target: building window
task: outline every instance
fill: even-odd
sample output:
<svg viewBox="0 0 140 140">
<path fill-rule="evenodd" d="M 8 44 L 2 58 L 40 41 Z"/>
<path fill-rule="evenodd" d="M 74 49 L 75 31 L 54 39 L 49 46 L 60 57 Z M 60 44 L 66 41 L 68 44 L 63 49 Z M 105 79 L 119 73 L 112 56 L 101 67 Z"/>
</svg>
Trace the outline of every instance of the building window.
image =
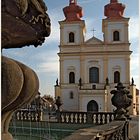
<svg viewBox="0 0 140 140">
<path fill-rule="evenodd" d="M 74 43 L 74 34 L 75 33 L 71 32 L 69 34 L 69 41 L 70 43 Z"/>
<path fill-rule="evenodd" d="M 73 99 L 74 97 L 74 95 L 72 91 L 70 93 L 70 99 Z"/>
<path fill-rule="evenodd" d="M 119 83 L 120 81 L 120 72 L 119 71 L 115 71 L 114 74 L 114 83 Z"/>
<path fill-rule="evenodd" d="M 114 31 L 113 34 L 113 41 L 119 41 L 120 39 L 120 35 L 118 31 Z"/>
<path fill-rule="evenodd" d="M 99 68 L 95 67 L 93 67 L 89 69 L 89 82 L 92 83 L 99 83 Z"/>
<path fill-rule="evenodd" d="M 69 75 L 69 83 L 75 83 L 75 73 L 74 72 L 70 72 Z"/>
</svg>

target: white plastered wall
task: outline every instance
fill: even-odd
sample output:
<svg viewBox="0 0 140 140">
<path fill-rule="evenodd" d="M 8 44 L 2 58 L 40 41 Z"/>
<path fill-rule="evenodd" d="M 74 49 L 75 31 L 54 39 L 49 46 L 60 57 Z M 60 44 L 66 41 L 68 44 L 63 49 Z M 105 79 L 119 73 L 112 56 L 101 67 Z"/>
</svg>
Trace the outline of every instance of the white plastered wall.
<svg viewBox="0 0 140 140">
<path fill-rule="evenodd" d="M 108 28 L 107 33 L 108 31 L 108 36 L 106 36 L 107 41 L 109 42 L 113 42 L 113 32 L 115 31 L 119 31 L 120 35 L 120 41 L 118 42 L 124 42 L 125 38 L 125 29 L 124 31 L 125 27 L 124 29 L 125 24 L 120 22 L 121 23 L 117 23 L 111 22 L 112 23 L 108 23 Z"/>
<path fill-rule="evenodd" d="M 110 83 L 114 83 L 114 73 L 115 71 L 119 71 L 120 73 L 120 81 L 123 83 L 127 82 L 126 81 L 126 69 L 125 71 L 126 67 L 125 59 L 124 58 L 120 58 L 116 56 L 115 58 L 115 56 L 110 58 L 109 57 L 108 66 L 108 75 Z"/>
<path fill-rule="evenodd" d="M 63 78 L 64 76 L 64 81 L 63 79 L 64 83 L 68 83 L 69 81 L 69 73 L 70 71 L 75 73 L 75 83 L 78 83 L 80 76 L 80 60 L 76 59 L 72 59 L 70 60 L 64 59 L 63 64 L 64 68 L 63 66 L 64 70 L 63 76 L 64 74 Z"/>
<path fill-rule="evenodd" d="M 78 111 L 78 103 L 79 105 L 78 100 L 78 93 L 77 88 L 73 87 L 68 87 L 64 88 L 61 90 L 62 94 L 61 95 L 63 96 L 61 96 L 63 103 L 62 108 L 63 110 L 74 111 Z M 70 98 L 70 92 L 73 92 L 73 99 Z"/>
<path fill-rule="evenodd" d="M 105 103 L 104 98 L 103 96 L 97 95 L 96 96 L 92 95 L 84 95 L 86 96 L 81 96 L 80 105 L 80 111 L 82 111 L 86 112 L 87 110 L 87 104 L 92 100 L 96 101 L 98 105 L 99 111 L 99 112 L 103 112 L 104 110 Z"/>
<path fill-rule="evenodd" d="M 62 34 L 62 42 L 61 43 L 68 45 L 73 45 L 71 44 L 75 45 L 80 43 L 82 38 L 80 35 L 81 35 L 81 33 L 80 24 L 66 24 L 61 32 Z M 75 36 L 75 42 L 73 43 L 69 43 L 69 33 L 72 32 L 73 32 Z"/>
</svg>

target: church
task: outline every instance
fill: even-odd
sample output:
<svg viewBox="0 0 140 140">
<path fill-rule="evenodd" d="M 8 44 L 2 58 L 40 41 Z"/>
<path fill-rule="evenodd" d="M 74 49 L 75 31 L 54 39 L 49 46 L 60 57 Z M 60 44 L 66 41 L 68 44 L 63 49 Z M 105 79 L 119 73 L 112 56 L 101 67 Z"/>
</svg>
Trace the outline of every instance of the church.
<svg viewBox="0 0 140 140">
<path fill-rule="evenodd" d="M 58 54 L 59 58 L 60 70 L 59 85 L 58 82 L 55 86 L 55 97 L 61 96 L 60 97 L 63 103 L 61 108 L 65 111 L 78 111 L 85 112 L 89 111 L 98 112 L 111 112 L 115 109 L 111 102 L 111 96 L 110 91 L 114 89 L 118 82 L 122 82 L 125 87 L 129 90 L 133 97 L 133 102 L 130 109 L 130 114 L 135 115 L 137 114 L 137 109 L 136 90 L 137 92 L 136 85 L 132 82 L 130 82 L 132 77 L 130 77 L 130 55 L 133 53 L 130 49 L 129 35 L 128 31 L 129 25 L 129 18 L 124 17 L 125 6 L 117 0 L 110 0 L 109 4 L 105 5 L 104 10 L 105 19 L 102 19 L 102 23 L 103 41 L 93 36 L 93 37 L 85 41 L 85 36 L 86 28 L 85 21 L 81 19 L 83 15 L 83 9 L 78 5 L 76 0 L 70 0 L 69 5 L 63 8 L 65 19 L 59 22 L 60 28 L 60 39 L 59 52 Z"/>
</svg>

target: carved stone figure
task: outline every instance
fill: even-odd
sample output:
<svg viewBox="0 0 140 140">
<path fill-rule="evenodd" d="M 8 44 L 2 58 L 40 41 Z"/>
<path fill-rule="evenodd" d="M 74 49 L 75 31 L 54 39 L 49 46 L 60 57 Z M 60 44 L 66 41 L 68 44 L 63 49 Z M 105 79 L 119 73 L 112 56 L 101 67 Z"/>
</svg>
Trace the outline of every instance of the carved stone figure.
<svg viewBox="0 0 140 140">
<path fill-rule="evenodd" d="M 81 90 L 82 83 L 82 79 L 80 77 L 79 82 L 79 86 Z"/>
<path fill-rule="evenodd" d="M 106 81 L 106 85 L 109 85 L 109 80 L 107 76 Z"/>
<path fill-rule="evenodd" d="M 121 119 L 129 117 L 128 112 L 128 107 L 131 105 L 132 101 L 132 96 L 131 96 L 129 91 L 125 89 L 125 88 L 121 82 L 117 84 L 118 85 L 114 87 L 118 89 L 117 90 L 113 90 L 112 89 L 111 94 L 113 94 L 113 96 L 111 100 L 113 105 L 117 108 L 115 111 L 117 114 L 117 118 L 115 119 Z"/>
<path fill-rule="evenodd" d="M 134 85 L 134 81 L 133 76 L 131 80 L 131 85 Z"/>
<path fill-rule="evenodd" d="M 56 100 L 56 103 L 55 103 L 57 106 L 57 110 L 60 111 L 60 107 L 62 104 L 62 102 L 60 96 L 58 96 Z"/>
<path fill-rule="evenodd" d="M 50 21 L 49 17 L 46 12 L 47 8 L 44 3 L 43 0 L 2 0 L 2 36 L 2 49 L 5 48 L 17 48 L 22 47 L 26 45 L 32 45 L 36 46 L 40 45 L 44 42 L 45 38 L 46 37 L 50 35 Z M 15 60 L 2 56 L 2 96 L 1 94 L 2 100 L 2 119 L 1 128 L 2 140 L 13 140 L 13 139 L 12 135 L 8 132 L 9 126 L 10 121 L 13 113 L 19 108 L 32 101 L 37 94 L 38 94 L 39 82 L 37 76 L 34 71 L 25 65 Z"/>
<path fill-rule="evenodd" d="M 2 0 L 2 48 L 15 48 L 22 47 L 26 45 L 32 45 L 36 46 L 40 45 L 44 42 L 45 38 L 45 37 L 49 36 L 50 32 L 50 20 L 48 14 L 46 13 L 47 9 L 43 0 Z"/>
<path fill-rule="evenodd" d="M 56 86 L 58 86 L 58 77 L 56 81 Z"/>
</svg>

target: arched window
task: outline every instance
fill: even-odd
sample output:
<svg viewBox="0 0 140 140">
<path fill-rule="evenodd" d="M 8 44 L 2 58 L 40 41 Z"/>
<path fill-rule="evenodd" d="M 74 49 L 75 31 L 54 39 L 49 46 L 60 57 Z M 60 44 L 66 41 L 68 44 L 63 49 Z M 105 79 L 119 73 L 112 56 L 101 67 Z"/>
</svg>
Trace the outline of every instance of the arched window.
<svg viewBox="0 0 140 140">
<path fill-rule="evenodd" d="M 115 71 L 114 74 L 114 83 L 119 83 L 120 81 L 120 72 L 119 71 Z"/>
<path fill-rule="evenodd" d="M 89 82 L 92 83 L 99 83 L 99 68 L 95 67 L 91 67 L 89 70 Z"/>
<path fill-rule="evenodd" d="M 113 34 L 113 41 L 119 41 L 120 39 L 120 35 L 118 31 L 114 31 Z"/>
<path fill-rule="evenodd" d="M 69 34 L 69 42 L 72 43 L 74 42 L 74 34 L 75 33 L 71 32 Z"/>
<path fill-rule="evenodd" d="M 74 72 L 70 72 L 69 75 L 69 83 L 75 83 L 75 73 Z"/>
</svg>

